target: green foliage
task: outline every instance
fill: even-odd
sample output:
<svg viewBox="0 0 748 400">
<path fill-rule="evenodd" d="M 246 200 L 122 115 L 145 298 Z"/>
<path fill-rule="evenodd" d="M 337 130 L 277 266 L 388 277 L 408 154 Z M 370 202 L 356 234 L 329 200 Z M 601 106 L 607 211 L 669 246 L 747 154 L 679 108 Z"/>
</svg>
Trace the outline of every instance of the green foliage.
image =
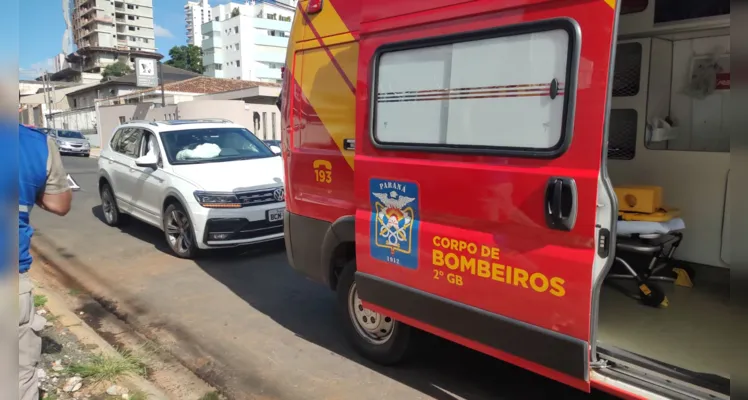
<svg viewBox="0 0 748 400">
<path fill-rule="evenodd" d="M 114 356 L 98 355 L 94 355 L 90 361 L 82 363 L 76 363 L 68 367 L 68 372 L 72 374 L 76 374 L 84 378 L 89 378 L 97 382 L 104 381 L 113 381 L 122 376 L 131 375 L 145 376 L 147 371 L 143 362 L 137 357 L 130 352 L 121 352 L 120 355 Z"/>
<path fill-rule="evenodd" d="M 204 72 L 202 60 L 203 53 L 200 47 L 189 44 L 191 45 L 175 46 L 169 51 L 170 60 L 169 60 L 164 63 L 173 67 L 191 71 L 200 74 Z"/>
<path fill-rule="evenodd" d="M 199 400 L 219 400 L 221 399 L 220 395 L 217 392 L 213 391 L 215 392 L 210 392 L 203 395 Z"/>
<path fill-rule="evenodd" d="M 33 301 L 34 303 L 34 307 L 38 308 L 42 307 L 47 303 L 47 299 L 46 296 L 42 295 L 34 295 Z"/>
<path fill-rule="evenodd" d="M 121 61 L 117 61 L 116 63 L 106 66 L 103 71 L 102 76 L 105 80 L 109 78 L 120 77 L 134 72 L 131 67 L 125 63 Z"/>
<path fill-rule="evenodd" d="M 240 11 L 238 7 L 232 10 L 231 15 L 232 18 L 240 15 Z"/>
</svg>

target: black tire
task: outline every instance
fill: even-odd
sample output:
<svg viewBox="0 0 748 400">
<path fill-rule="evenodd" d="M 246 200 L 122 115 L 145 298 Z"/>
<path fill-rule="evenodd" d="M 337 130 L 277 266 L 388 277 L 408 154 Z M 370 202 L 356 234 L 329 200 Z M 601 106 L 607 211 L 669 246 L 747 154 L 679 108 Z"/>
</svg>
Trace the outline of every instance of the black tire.
<svg viewBox="0 0 748 400">
<path fill-rule="evenodd" d="M 163 215 L 163 228 L 167 244 L 173 253 L 178 257 L 188 259 L 196 257 L 199 250 L 196 241 L 193 226 L 189 214 L 180 203 L 171 203 L 166 209 Z"/>
<path fill-rule="evenodd" d="M 121 213 L 118 207 L 114 193 L 109 184 L 105 182 L 100 189 L 100 195 L 102 207 L 102 211 L 104 215 L 104 221 L 107 225 L 115 227 L 123 224 L 127 220 L 127 215 Z"/>
<path fill-rule="evenodd" d="M 340 316 L 344 325 L 345 334 L 356 351 L 364 357 L 379 364 L 386 365 L 396 364 L 406 359 L 412 353 L 410 344 L 413 331 L 411 327 L 387 317 L 375 313 L 375 318 L 379 319 L 379 328 L 391 323 L 391 329 L 386 330 L 390 333 L 385 340 L 379 342 L 371 336 L 366 336 L 365 330 L 353 315 L 352 308 L 357 296 L 351 291 L 355 291 L 355 261 L 350 261 L 345 267 L 339 277 L 339 282 L 337 286 L 337 294 Z"/>
</svg>

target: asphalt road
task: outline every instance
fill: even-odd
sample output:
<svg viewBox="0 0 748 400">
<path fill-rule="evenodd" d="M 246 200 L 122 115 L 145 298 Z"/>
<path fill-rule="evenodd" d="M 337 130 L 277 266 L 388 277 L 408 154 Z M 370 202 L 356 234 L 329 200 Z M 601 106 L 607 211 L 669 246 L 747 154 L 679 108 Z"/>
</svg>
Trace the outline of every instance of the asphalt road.
<svg viewBox="0 0 748 400">
<path fill-rule="evenodd" d="M 37 229 L 36 241 L 53 247 L 67 260 L 64 273 L 81 278 L 92 291 L 121 310 L 127 310 L 127 320 L 152 335 L 189 365 L 236 399 L 440 399 L 534 399 L 557 398 L 571 399 L 610 398 L 600 393 L 590 396 L 460 346 L 436 339 L 407 364 L 385 368 L 370 364 L 353 353 L 340 333 L 333 293 L 293 272 L 287 264 L 283 244 L 244 249 L 212 252 L 195 261 L 181 260 L 170 255 L 159 230 L 135 221 L 122 228 L 112 228 L 104 225 L 97 190 L 97 159 L 64 157 L 64 165 L 83 190 L 74 194 L 74 209 L 63 219 L 36 209 L 32 215 L 32 223 Z"/>
</svg>

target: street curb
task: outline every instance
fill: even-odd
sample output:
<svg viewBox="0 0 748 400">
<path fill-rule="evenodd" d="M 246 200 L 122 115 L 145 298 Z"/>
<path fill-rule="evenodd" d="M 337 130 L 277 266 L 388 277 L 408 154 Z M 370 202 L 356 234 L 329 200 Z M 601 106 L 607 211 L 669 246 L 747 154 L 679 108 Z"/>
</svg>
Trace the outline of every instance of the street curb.
<svg viewBox="0 0 748 400">
<path fill-rule="evenodd" d="M 114 310 L 110 309 L 106 299 L 98 299 L 94 293 L 107 293 L 109 288 L 96 283 L 97 278 L 86 268 L 70 264 L 73 257 L 64 249 L 59 248 L 40 232 L 31 244 L 31 252 L 34 259 L 30 273 L 32 279 L 43 282 L 57 291 L 72 289 L 81 290 L 74 301 L 67 301 L 67 305 L 81 300 L 84 307 L 87 302 L 93 303 L 95 310 L 88 310 L 95 314 L 103 312 L 105 316 L 95 323 L 100 328 L 104 328 L 101 334 L 113 334 L 116 342 L 130 349 L 136 349 L 148 343 L 156 343 L 156 338 L 150 336 L 127 318 L 128 312 L 127 306 L 121 310 L 117 305 Z M 144 382 L 160 393 L 161 397 L 151 397 L 160 400 L 176 398 L 180 400 L 195 400 L 205 393 L 220 391 L 221 385 L 211 382 L 199 373 L 199 368 L 192 365 L 167 347 L 152 353 L 156 358 L 154 362 L 161 367 L 156 375 L 155 383 L 148 381 Z M 92 331 L 94 336 L 104 341 L 109 349 L 114 347 L 90 325 L 72 313 L 78 321 Z M 66 270 L 76 271 L 74 275 L 69 274 Z M 86 319 L 92 315 L 85 314 Z M 169 395 L 164 394 L 165 390 Z"/>
<path fill-rule="evenodd" d="M 85 345 L 90 345 L 95 346 L 100 350 L 102 354 L 112 357 L 121 357 L 120 353 L 73 312 L 59 295 L 35 283 L 34 292 L 38 295 L 42 295 L 46 297 L 47 301 L 44 307 L 53 315 L 57 317 L 57 323 L 68 329 L 79 341 Z M 152 383 L 138 376 L 125 376 L 121 378 L 125 386 L 130 388 L 139 390 L 147 394 L 149 399 L 162 400 L 167 400 L 170 398 Z"/>
</svg>

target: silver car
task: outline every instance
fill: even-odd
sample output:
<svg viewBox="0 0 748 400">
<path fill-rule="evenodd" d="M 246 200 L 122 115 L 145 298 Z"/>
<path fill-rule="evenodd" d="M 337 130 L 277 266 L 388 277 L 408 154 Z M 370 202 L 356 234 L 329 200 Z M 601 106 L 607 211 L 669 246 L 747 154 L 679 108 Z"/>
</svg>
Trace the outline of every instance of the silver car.
<svg viewBox="0 0 748 400">
<path fill-rule="evenodd" d="M 68 130 L 51 129 L 48 133 L 48 135 L 55 139 L 61 154 L 67 154 L 82 155 L 86 157 L 90 157 L 90 143 L 81 132 Z"/>
</svg>

